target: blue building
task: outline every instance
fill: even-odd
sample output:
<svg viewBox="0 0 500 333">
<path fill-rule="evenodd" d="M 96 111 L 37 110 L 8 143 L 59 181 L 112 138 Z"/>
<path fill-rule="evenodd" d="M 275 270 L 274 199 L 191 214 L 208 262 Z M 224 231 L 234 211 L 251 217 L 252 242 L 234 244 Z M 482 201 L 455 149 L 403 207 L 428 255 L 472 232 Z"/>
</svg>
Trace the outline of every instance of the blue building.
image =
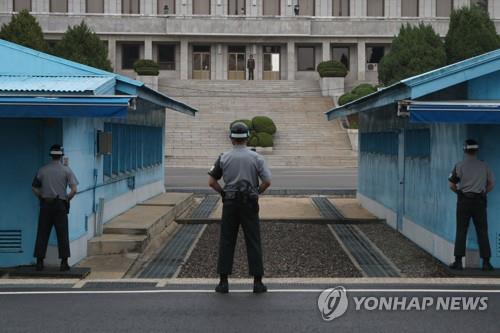
<svg viewBox="0 0 500 333">
<path fill-rule="evenodd" d="M 463 158 L 462 144 L 466 138 L 473 138 L 479 141 L 481 148 L 479 157 L 488 163 L 496 175 L 500 177 L 500 61 L 500 50 L 492 52 L 401 81 L 370 95 L 329 111 L 326 116 L 330 120 L 355 113 L 359 113 L 359 160 L 358 197 L 361 204 L 377 216 L 386 219 L 388 223 L 444 263 L 452 262 L 456 225 L 455 219 L 456 195 L 449 190 L 447 180 L 454 164 Z M 488 198 L 489 237 L 492 250 L 492 265 L 500 268 L 500 189 L 498 185 Z M 466 264 L 470 267 L 476 266 L 480 263 L 474 228 L 469 227 Z"/>
<path fill-rule="evenodd" d="M 80 182 L 78 194 L 73 201 L 69 218 L 70 241 L 72 254 L 69 264 L 75 264 L 87 255 L 87 240 L 93 237 L 97 223 L 107 221 L 138 203 L 164 191 L 165 107 L 193 115 L 197 110 L 146 87 L 143 83 L 118 75 L 72 62 L 0 40 L 0 266 L 5 267 L 28 264 L 33 261 L 33 248 L 37 230 L 38 202 L 31 190 L 31 183 L 37 169 L 49 160 L 48 149 L 53 142 L 63 144 L 68 162 Z M 48 262 L 57 258 L 56 240 L 53 233 L 48 252 Z"/>
</svg>

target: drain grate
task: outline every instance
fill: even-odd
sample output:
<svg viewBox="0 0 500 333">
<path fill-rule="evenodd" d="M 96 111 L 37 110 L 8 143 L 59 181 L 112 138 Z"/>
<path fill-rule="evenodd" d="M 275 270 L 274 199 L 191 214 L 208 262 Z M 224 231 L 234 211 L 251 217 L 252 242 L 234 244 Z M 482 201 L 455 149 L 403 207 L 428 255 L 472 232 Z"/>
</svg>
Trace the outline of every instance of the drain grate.
<svg viewBox="0 0 500 333">
<path fill-rule="evenodd" d="M 368 277 L 400 277 L 399 272 L 395 265 L 387 258 L 383 254 L 357 227 L 350 225 L 342 225 L 336 224 L 327 226 L 337 235 L 339 240 L 355 261 Z M 325 197 L 313 197 L 312 200 L 324 218 L 341 219 L 345 218 L 341 212 Z"/>
<path fill-rule="evenodd" d="M 168 278 L 173 277 L 179 268 L 183 263 L 187 254 L 195 241 L 204 229 L 205 225 L 182 225 L 174 236 L 164 247 L 160 252 L 146 267 L 143 271 L 139 273 L 139 278 Z M 199 218 L 208 218 L 218 203 L 219 196 L 213 196 L 207 196 L 192 213 L 190 217 Z"/>
</svg>

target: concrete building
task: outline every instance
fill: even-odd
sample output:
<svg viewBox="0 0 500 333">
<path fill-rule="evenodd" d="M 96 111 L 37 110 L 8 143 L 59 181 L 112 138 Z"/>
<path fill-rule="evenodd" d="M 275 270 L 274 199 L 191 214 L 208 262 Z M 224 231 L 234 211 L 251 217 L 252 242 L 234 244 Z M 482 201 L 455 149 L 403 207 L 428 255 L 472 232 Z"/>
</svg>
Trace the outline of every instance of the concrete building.
<svg viewBox="0 0 500 333">
<path fill-rule="evenodd" d="M 31 183 L 38 168 L 49 161 L 48 148 L 55 143 L 63 144 L 68 163 L 79 180 L 78 193 L 71 203 L 69 218 L 69 232 L 71 252 L 70 265 L 78 262 L 87 255 L 87 241 L 99 233 L 100 226 L 138 203 L 164 192 L 165 109 L 169 108 L 192 115 L 195 110 L 147 87 L 141 82 L 52 56 L 4 41 L 0 41 L 0 155 L 2 159 L 0 170 L 0 267 L 30 264 L 34 260 L 33 251 L 37 229 L 38 201 L 31 191 Z M 53 232 L 49 247 L 47 261 L 52 264 L 57 261 L 57 244 Z"/>
<path fill-rule="evenodd" d="M 251 53 L 256 59 L 256 70 L 255 75 L 257 80 L 275 80 L 316 79 L 315 67 L 320 61 L 334 59 L 344 62 L 350 70 L 345 85 L 350 86 L 357 82 L 377 82 L 377 65 L 390 46 L 393 36 L 397 34 L 402 24 L 424 22 L 432 25 L 439 34 L 446 35 L 451 9 L 478 3 L 488 10 L 496 25 L 500 25 L 500 1 L 487 0 L 205 0 L 0 0 L 0 23 L 8 22 L 12 13 L 27 8 L 36 16 L 49 40 L 57 40 L 69 25 L 75 25 L 84 20 L 107 42 L 111 62 L 116 72 L 133 77 L 132 64 L 139 58 L 153 59 L 159 62 L 161 69 L 160 78 L 173 79 L 209 79 L 214 80 L 241 79 L 245 77 L 246 60 Z"/>
<path fill-rule="evenodd" d="M 387 220 L 389 224 L 444 263 L 452 262 L 456 227 L 456 195 L 448 189 L 448 177 L 455 164 L 463 158 L 463 142 L 468 138 L 478 139 L 481 148 L 479 158 L 487 162 L 496 175 L 500 175 L 500 147 L 498 143 L 500 136 L 500 94 L 498 87 L 500 80 L 500 49 L 492 52 L 404 80 L 368 96 L 329 111 L 328 116 L 330 120 L 359 112 L 359 131 L 360 147 L 358 179 L 358 199 L 362 205 L 376 215 Z M 492 253 L 492 265 L 500 268 L 500 190 L 498 186 L 488 196 L 489 237 Z M 477 266 L 480 262 L 474 227 L 469 227 L 466 261 L 467 266 Z"/>
</svg>

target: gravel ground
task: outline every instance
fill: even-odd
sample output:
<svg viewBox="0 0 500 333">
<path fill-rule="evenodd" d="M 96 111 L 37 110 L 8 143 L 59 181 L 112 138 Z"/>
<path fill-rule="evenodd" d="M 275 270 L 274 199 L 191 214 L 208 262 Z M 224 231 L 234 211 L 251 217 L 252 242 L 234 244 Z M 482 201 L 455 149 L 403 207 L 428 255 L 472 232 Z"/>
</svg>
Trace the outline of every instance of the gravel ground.
<svg viewBox="0 0 500 333">
<path fill-rule="evenodd" d="M 401 271 L 403 277 L 443 277 L 450 276 L 443 264 L 420 248 L 415 244 L 404 236 L 387 225 L 383 224 L 370 225 L 359 225 L 358 227 Z"/>
<path fill-rule="evenodd" d="M 361 273 L 356 269 L 328 229 L 325 225 L 316 225 L 277 223 L 261 223 L 261 231 L 265 272 L 265 277 L 362 277 Z M 219 237 L 219 225 L 209 225 L 206 229 L 187 262 L 182 268 L 179 277 L 192 278 L 212 278 L 217 277 L 216 271 Z M 243 235 L 240 227 L 240 232 L 236 246 L 232 277 L 248 277 L 246 250 Z"/>
</svg>

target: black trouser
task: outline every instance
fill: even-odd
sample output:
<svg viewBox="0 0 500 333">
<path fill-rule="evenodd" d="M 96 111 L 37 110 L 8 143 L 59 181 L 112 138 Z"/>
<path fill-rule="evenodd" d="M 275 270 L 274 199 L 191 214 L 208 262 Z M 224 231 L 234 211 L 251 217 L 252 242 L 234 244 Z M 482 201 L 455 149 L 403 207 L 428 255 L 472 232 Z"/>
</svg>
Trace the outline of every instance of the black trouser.
<svg viewBox="0 0 500 333">
<path fill-rule="evenodd" d="M 486 197 L 474 197 L 468 198 L 463 194 L 459 194 L 457 204 L 457 210 L 456 214 L 457 218 L 457 225 L 454 254 L 456 256 L 465 256 L 465 252 L 467 233 L 470 220 L 472 218 L 476 231 L 478 243 L 479 243 L 480 255 L 483 258 L 490 258 L 491 254 L 490 246 L 488 237 L 487 214 L 487 202 Z"/>
<path fill-rule="evenodd" d="M 217 270 L 220 275 L 230 275 L 232 271 L 234 252 L 238 234 L 239 226 L 241 224 L 244 232 L 249 269 L 249 274 L 253 276 L 262 276 L 264 272 L 263 266 L 260 234 L 259 207 L 257 202 L 253 202 L 243 203 L 237 200 L 224 200 L 223 207 L 220 237 L 219 257 Z"/>
<path fill-rule="evenodd" d="M 55 199 L 49 202 L 50 201 L 41 200 L 37 235 L 34 254 L 35 258 L 45 258 L 49 237 L 53 226 L 55 227 L 58 243 L 59 258 L 64 259 L 70 257 L 70 251 L 68 229 L 67 204 L 65 200 Z"/>
<path fill-rule="evenodd" d="M 249 75 L 248 80 L 254 80 L 254 69 L 249 69 L 248 72 L 249 70 Z"/>
</svg>

